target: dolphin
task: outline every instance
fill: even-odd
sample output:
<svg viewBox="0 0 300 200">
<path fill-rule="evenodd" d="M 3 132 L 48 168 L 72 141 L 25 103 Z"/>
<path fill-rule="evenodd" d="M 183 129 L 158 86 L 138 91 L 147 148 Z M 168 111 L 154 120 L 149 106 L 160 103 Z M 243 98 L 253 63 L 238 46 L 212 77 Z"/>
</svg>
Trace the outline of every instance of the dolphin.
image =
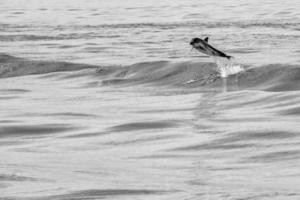
<svg viewBox="0 0 300 200">
<path fill-rule="evenodd" d="M 203 40 L 199 38 L 193 38 L 190 43 L 191 46 L 192 44 L 192 47 L 205 54 L 211 56 L 224 57 L 228 59 L 232 58 L 232 56 L 227 55 L 219 50 L 218 50 L 210 45 L 209 43 L 208 45 L 208 37 L 207 37 Z"/>
</svg>

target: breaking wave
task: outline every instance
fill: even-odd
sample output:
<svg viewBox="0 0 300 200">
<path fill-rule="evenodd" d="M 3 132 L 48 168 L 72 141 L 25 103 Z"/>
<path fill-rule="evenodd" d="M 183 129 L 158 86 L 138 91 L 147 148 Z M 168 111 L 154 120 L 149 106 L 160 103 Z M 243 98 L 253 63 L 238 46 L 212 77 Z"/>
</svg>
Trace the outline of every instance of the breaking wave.
<svg viewBox="0 0 300 200">
<path fill-rule="evenodd" d="M 66 72 L 82 70 L 88 70 L 88 72 L 79 71 L 77 76 L 84 75 L 89 75 L 94 80 L 100 81 L 102 85 L 110 85 L 129 86 L 140 85 L 163 86 L 187 88 L 194 88 L 206 90 L 214 90 L 220 88 L 223 83 L 223 79 L 219 73 L 215 63 L 205 62 L 194 62 L 190 61 L 182 62 L 159 61 L 151 62 L 138 63 L 126 66 L 100 66 L 65 62 L 43 61 L 34 61 L 16 57 L 4 54 L 0 54 L 0 78 L 21 76 L 37 74 L 44 74 L 56 72 Z M 271 64 L 253 68 L 247 66 L 242 66 L 246 70 L 232 74 L 227 77 L 227 84 L 230 90 L 244 90 L 249 89 L 253 90 L 276 91 L 293 91 L 300 90 L 300 65 L 278 64 Z"/>
</svg>

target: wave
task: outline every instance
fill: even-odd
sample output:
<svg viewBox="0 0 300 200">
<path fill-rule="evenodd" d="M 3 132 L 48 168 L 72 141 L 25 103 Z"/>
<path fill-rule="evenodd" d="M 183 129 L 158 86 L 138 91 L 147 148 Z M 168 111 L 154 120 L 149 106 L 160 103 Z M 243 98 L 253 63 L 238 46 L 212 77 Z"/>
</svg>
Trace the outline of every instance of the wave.
<svg viewBox="0 0 300 200">
<path fill-rule="evenodd" d="M 62 40 L 68 40 L 84 38 L 87 39 L 99 38 L 104 37 L 109 38 L 113 38 L 120 37 L 117 35 L 96 35 L 92 33 L 71 33 L 67 34 L 60 34 L 53 36 L 40 35 L 24 34 L 18 34 L 4 35 L 0 35 L 0 41 L 5 42 L 25 41 L 43 41 Z"/>
<path fill-rule="evenodd" d="M 215 63 L 205 62 L 194 62 L 190 61 L 182 62 L 159 61 L 138 63 L 126 66 L 101 66 L 82 64 L 63 62 L 39 61 L 34 61 L 16 57 L 4 54 L 0 54 L 0 78 L 22 76 L 36 74 L 46 74 L 54 72 L 64 72 L 88 69 L 92 69 L 88 73 L 93 78 L 101 81 L 102 85 L 107 86 L 111 85 L 128 86 L 141 85 L 162 86 L 166 86 L 178 88 L 193 88 L 205 90 L 219 90 L 224 84 L 224 78 L 220 77 Z M 271 64 L 253 68 L 244 65 L 245 71 L 231 75 L 226 78 L 228 90 L 244 90 L 248 89 L 270 91 L 295 91 L 300 90 L 300 65 L 278 64 Z M 80 74 L 73 75 L 70 77 L 77 78 Z M 81 75 L 87 75 L 87 73 L 82 73 Z"/>
<path fill-rule="evenodd" d="M 72 71 L 80 70 L 90 68 L 97 68 L 96 66 L 85 64 L 81 64 L 65 62 L 43 61 L 35 61 L 16 57 L 5 54 L 0 54 L 0 78 L 11 77 L 22 76 L 36 74 L 45 74 L 53 72 Z"/>
<path fill-rule="evenodd" d="M 53 40 L 57 38 L 55 37 L 46 36 L 36 35 L 27 35 L 22 34 L 18 35 L 0 35 L 0 41 L 6 42 L 19 41 L 33 41 L 44 40 L 42 41 Z"/>
<path fill-rule="evenodd" d="M 222 88 L 224 83 L 224 79 L 220 77 L 217 71 L 217 67 L 215 63 L 183 62 L 179 63 L 175 63 L 164 61 L 157 62 L 141 63 L 113 70 L 108 77 L 106 73 L 106 78 L 103 82 L 104 85 L 117 84 L 129 85 L 136 84 L 167 85 L 189 88 L 201 88 L 205 90 L 218 89 Z M 268 91 L 287 91 L 300 90 L 300 66 L 281 64 L 271 64 L 253 68 L 245 66 L 246 70 L 236 74 L 231 75 L 226 79 L 228 88 L 230 90 L 239 90 L 252 89 Z M 105 69 L 98 70 L 99 74 L 105 73 Z"/>
<path fill-rule="evenodd" d="M 285 29 L 289 28 L 295 30 L 299 30 L 299 25 L 300 25 L 299 21 L 283 20 L 259 20 L 261 21 L 253 20 L 247 20 L 237 21 L 239 20 L 231 21 L 209 21 L 205 22 L 197 20 L 184 20 L 186 21 L 168 22 L 146 22 L 118 23 L 108 24 L 86 25 L 61 25 L 55 26 L 45 25 L 43 26 L 39 25 L 35 27 L 32 25 L 21 25 L 0 23 L 0 30 L 6 31 L 11 29 L 15 29 L 28 30 L 36 28 L 42 28 L 40 27 L 63 31 L 64 30 L 68 30 L 72 29 L 79 30 L 96 29 L 107 28 L 111 29 L 118 28 L 116 29 L 123 28 L 160 28 L 165 29 L 181 27 L 192 27 L 215 28 L 219 28 L 236 27 L 240 28 L 255 27 L 259 27 L 280 28 Z"/>
<path fill-rule="evenodd" d="M 281 21 L 279 20 L 275 22 L 273 21 L 259 21 L 261 22 L 253 21 L 242 21 L 220 22 L 207 22 L 192 20 L 188 21 L 180 22 L 168 22 L 160 23 L 156 22 L 156 23 L 152 22 L 148 23 L 130 23 L 110 24 L 90 25 L 86 25 L 85 28 L 98 28 L 96 29 L 103 28 L 160 28 L 165 29 L 181 27 L 194 27 L 215 28 L 221 28 L 236 27 L 240 28 L 255 27 L 259 27 L 280 28 L 289 28 L 293 29 L 298 28 L 300 23 L 299 22 L 295 22 Z"/>
</svg>

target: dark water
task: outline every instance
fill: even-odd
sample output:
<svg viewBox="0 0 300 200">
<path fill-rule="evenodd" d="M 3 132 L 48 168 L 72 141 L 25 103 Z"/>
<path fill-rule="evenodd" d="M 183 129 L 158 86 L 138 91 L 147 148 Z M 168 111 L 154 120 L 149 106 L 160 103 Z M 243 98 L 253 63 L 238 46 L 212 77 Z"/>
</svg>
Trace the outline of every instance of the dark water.
<svg viewBox="0 0 300 200">
<path fill-rule="evenodd" d="M 190 1 L 173 1 L 141 2 L 132 0 L 122 3 L 115 1 L 79 1 L 75 4 L 68 1 L 14 0 L 0 3 L 0 51 L 0 122 L 0 200 L 13 200 L 142 199 L 205 199 L 236 200 L 247 199 L 298 200 L 300 196 L 300 122 L 299 8 L 299 1 L 252 1 L 198 2 Z M 235 58 L 244 71 L 231 75 L 226 79 L 221 79 L 211 58 L 203 57 L 197 52 L 191 52 L 188 43 L 193 36 L 209 36 L 213 43 Z"/>
</svg>

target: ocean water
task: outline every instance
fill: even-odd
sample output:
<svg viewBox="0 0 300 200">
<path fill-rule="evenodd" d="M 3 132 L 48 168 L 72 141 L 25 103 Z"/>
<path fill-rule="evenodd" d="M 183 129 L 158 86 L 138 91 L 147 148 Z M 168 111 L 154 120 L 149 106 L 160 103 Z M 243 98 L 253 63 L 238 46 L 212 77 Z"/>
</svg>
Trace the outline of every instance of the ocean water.
<svg viewBox="0 0 300 200">
<path fill-rule="evenodd" d="M 243 0 L 209 1 L 175 0 L 153 1 L 81 0 L 72 1 L 64 0 L 12 0 L 0 2 L 0 200 L 60 200 L 125 199 L 232 200 L 300 200 L 300 5 L 299 0 L 283 1 L 249 1 Z M 245 70 L 220 79 L 214 60 L 191 49 L 189 42 L 193 37 L 208 37 L 210 44 L 234 57 L 236 64 Z"/>
</svg>

